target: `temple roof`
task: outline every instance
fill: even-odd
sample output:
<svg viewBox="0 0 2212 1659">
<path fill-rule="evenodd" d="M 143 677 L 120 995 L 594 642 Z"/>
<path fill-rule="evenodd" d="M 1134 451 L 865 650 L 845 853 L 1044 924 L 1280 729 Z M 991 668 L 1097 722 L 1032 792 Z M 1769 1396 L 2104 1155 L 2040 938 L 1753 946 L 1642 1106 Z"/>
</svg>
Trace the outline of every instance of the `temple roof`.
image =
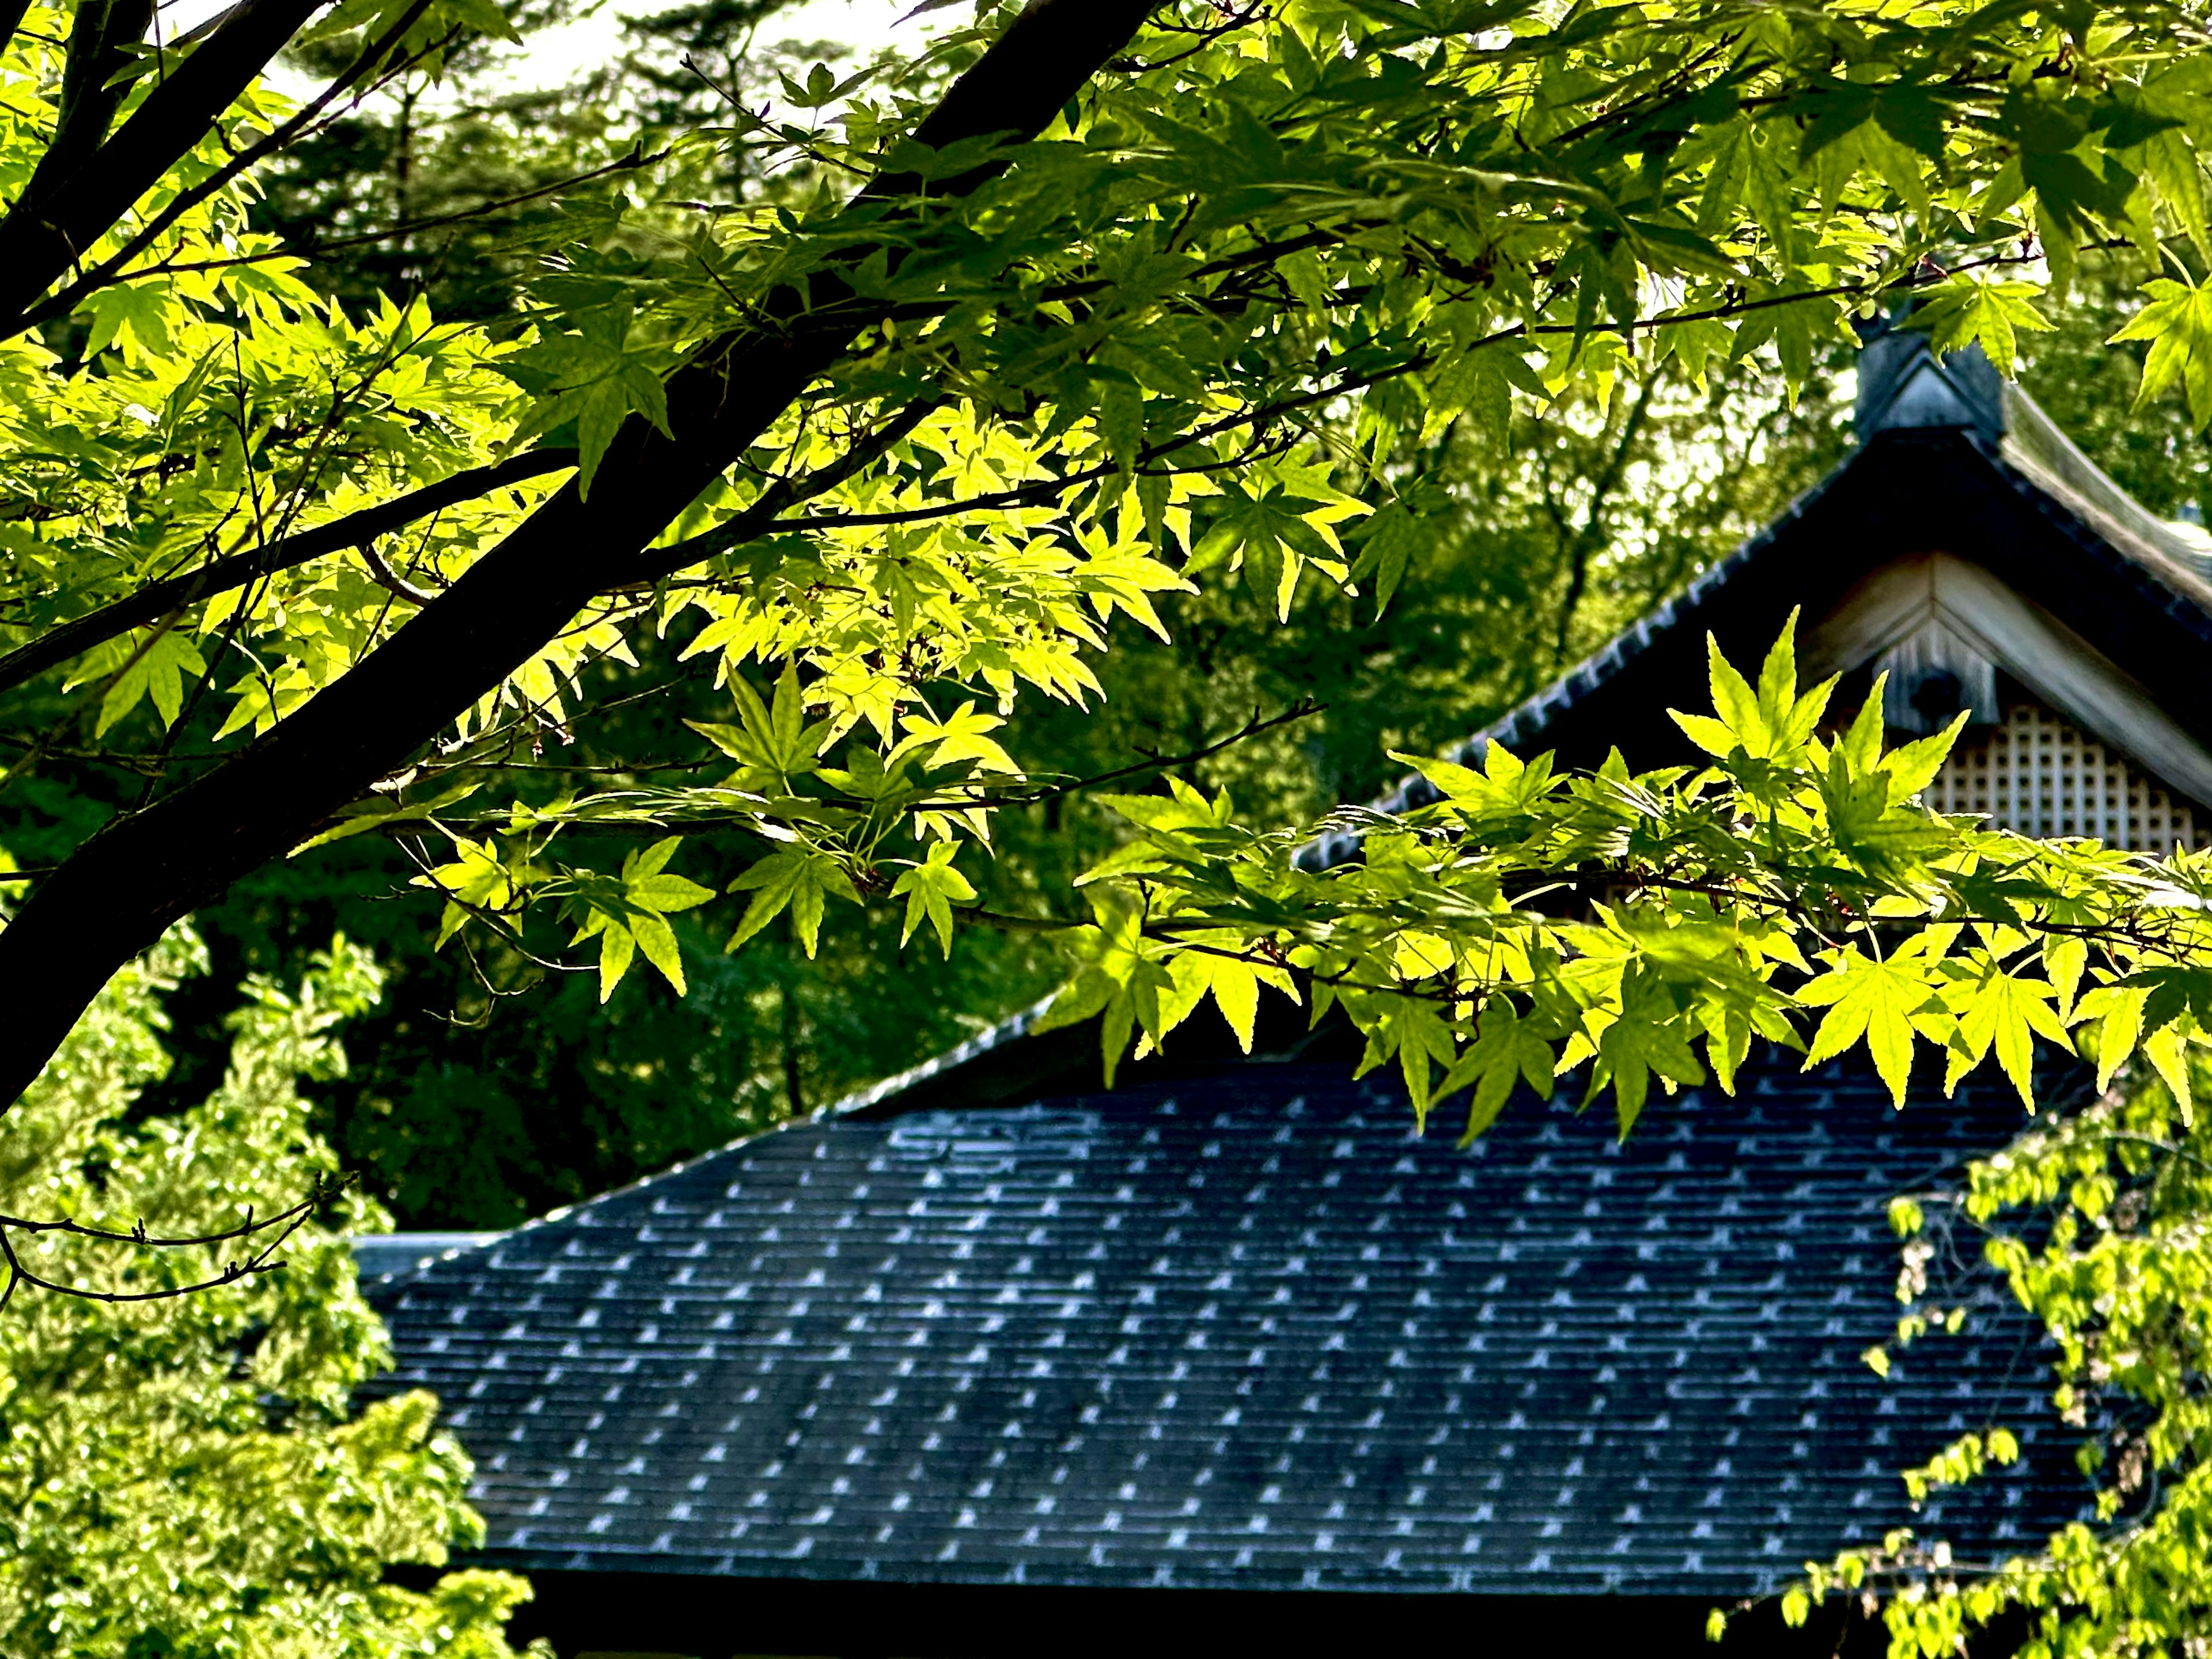
<svg viewBox="0 0 2212 1659">
<path fill-rule="evenodd" d="M 1956 1103 L 1893 1113 L 1872 1079 L 1774 1055 L 1749 1067 L 1735 1099 L 1701 1089 L 1653 1108 L 1624 1145 L 1599 1117 L 1527 1101 L 1465 1152 L 1445 1125 L 1416 1133 L 1403 1096 L 1327 1065 L 1255 1064 L 1144 1087 L 997 1108 L 847 1115 L 763 1135 L 382 1285 L 404 1385 L 434 1389 L 479 1467 L 471 1498 L 490 1523 L 485 1559 L 522 1568 L 1132 1587 L 1763 1594 L 1840 1547 L 1908 1523 L 1986 1556 L 2027 1546 L 2077 1510 L 2087 1491 L 2040 1396 L 2049 1386 L 2036 1329 L 1997 1288 L 1965 1337 L 1922 1343 L 1887 1382 L 1861 1358 L 1894 1325 L 1896 1255 L 1886 1210 L 2017 1129 L 2017 1101 L 1969 1083 Z M 1912 1516 L 1897 1474 L 1965 1431 L 2013 1424 L 2029 1446 L 2022 1470 Z"/>
<path fill-rule="evenodd" d="M 1756 662 L 1793 609 L 1814 620 L 1846 600 L 1856 585 L 1902 555 L 1940 548 L 1986 568 L 2041 612 L 2063 619 L 2072 647 L 2118 667 L 2134 691 L 2182 729 L 2193 745 L 2212 750 L 2212 707 L 2191 689 L 2212 666 L 2212 540 L 2197 526 L 2160 520 L 2094 464 L 2016 383 L 2001 381 L 1976 348 L 1936 361 L 1922 336 L 1902 330 L 1875 337 L 1863 357 L 1857 448 L 1762 530 L 1546 687 L 1449 750 L 1444 757 L 1474 763 L 1493 740 L 1523 754 L 1556 748 L 1568 763 L 1594 765 L 1615 744 L 1638 760 L 1684 747 L 1665 712 L 1701 697 L 1708 634 L 1736 660 Z M 2212 806 L 2209 781 L 2123 732 L 2100 732 L 2146 769 L 2200 805 Z M 1407 778 L 1377 805 L 1400 811 L 1435 799 L 1425 779 Z M 1316 849 L 1324 862 L 1350 854 L 1351 841 L 1340 836 Z M 2097 726 L 2062 694 L 2050 699 L 2063 714 Z M 1864 668 L 1863 660 L 1808 663 L 1821 670 Z"/>
</svg>

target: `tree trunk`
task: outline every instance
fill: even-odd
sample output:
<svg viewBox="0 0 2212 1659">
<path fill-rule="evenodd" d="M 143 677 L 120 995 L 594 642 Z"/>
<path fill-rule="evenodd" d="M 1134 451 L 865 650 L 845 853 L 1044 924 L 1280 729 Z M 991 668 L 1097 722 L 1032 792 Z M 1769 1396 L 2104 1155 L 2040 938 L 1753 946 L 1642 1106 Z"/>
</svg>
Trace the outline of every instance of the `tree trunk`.
<svg viewBox="0 0 2212 1659">
<path fill-rule="evenodd" d="M 301 841 L 311 829 L 398 767 L 563 628 L 820 375 L 873 319 L 817 275 L 811 311 L 787 295 L 782 329 L 738 331 L 711 343 L 668 383 L 671 441 L 634 417 L 607 451 L 588 501 L 571 482 L 350 672 L 238 754 L 164 800 L 106 826 L 40 885 L 0 939 L 0 987 L 6 987 L 6 1018 L 0 1024 L 0 1102 L 16 1099 L 111 975 L 174 921 Z M 1034 137 L 1133 36 L 1150 8 L 1146 0 L 1032 0 L 1013 25 L 951 88 L 915 135 L 933 148 L 994 132 Z M 932 186 L 940 195 L 975 188 L 994 167 Z M 907 191 L 913 180 L 883 180 L 869 194 Z"/>
</svg>

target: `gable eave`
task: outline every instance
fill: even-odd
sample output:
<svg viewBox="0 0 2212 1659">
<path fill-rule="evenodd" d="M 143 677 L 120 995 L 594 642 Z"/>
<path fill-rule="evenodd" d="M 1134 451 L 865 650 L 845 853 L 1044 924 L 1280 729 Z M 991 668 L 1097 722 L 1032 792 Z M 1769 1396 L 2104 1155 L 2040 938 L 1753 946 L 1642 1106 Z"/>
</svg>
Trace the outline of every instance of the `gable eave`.
<svg viewBox="0 0 2212 1659">
<path fill-rule="evenodd" d="M 1615 741 L 1630 754 L 1674 754 L 1684 746 L 1665 709 L 1700 707 L 1705 696 L 1704 636 L 1710 631 L 1739 665 L 1755 663 L 1793 608 L 1815 619 L 1880 567 L 1905 555 L 1940 550 L 1975 563 L 2069 623 L 2094 647 L 2139 678 L 2168 718 L 2212 747 L 2212 715 L 2194 690 L 2212 668 L 2212 584 L 2191 565 L 2180 544 L 2136 504 L 2125 512 L 2046 465 L 2039 448 L 1964 428 L 1884 431 L 1855 452 L 1776 520 L 1695 580 L 1680 599 L 1661 606 L 1460 746 L 1453 758 L 1476 759 L 1492 740 L 1525 754 L 1555 748 L 1570 764 L 1595 764 Z M 1432 799 L 1425 781 L 1407 779 L 1387 803 L 1401 808 Z M 2127 501 L 2106 479 L 2107 495 Z"/>
</svg>

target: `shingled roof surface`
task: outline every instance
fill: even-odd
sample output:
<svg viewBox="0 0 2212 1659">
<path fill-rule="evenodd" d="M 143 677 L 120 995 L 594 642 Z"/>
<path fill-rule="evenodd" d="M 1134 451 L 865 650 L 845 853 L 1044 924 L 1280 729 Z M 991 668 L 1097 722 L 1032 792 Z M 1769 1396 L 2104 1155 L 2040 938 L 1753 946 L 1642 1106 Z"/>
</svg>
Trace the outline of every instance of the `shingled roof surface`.
<svg viewBox="0 0 2212 1659">
<path fill-rule="evenodd" d="M 1192 1081 L 1004 1108 L 846 1116 L 768 1134 L 382 1285 L 404 1385 L 435 1389 L 473 1455 L 493 1564 L 789 1577 L 1197 1588 L 1631 1592 L 1732 1596 L 1771 1590 L 1806 1560 L 1906 1523 L 1983 1556 L 2030 1544 L 2081 1504 L 2085 1488 L 2042 1401 L 2046 1363 L 2024 1317 L 1998 1310 L 1915 1349 L 1887 1382 L 1859 1358 L 1894 1324 L 1896 1254 L 1885 1206 L 2018 1130 L 2017 1102 L 1969 1083 L 1955 1102 L 1893 1113 L 1877 1084 L 1836 1068 L 1802 1078 L 1789 1060 L 1754 1064 L 1735 1099 L 1706 1090 L 1656 1103 L 1625 1146 L 1600 1119 L 1524 1099 L 1468 1152 L 1441 1125 L 1417 1137 L 1401 1095 L 1333 1066 L 1251 1064 Z M 1962 1431 L 1999 1421 L 2021 1431 L 2028 1455 L 2012 1476 L 1911 1516 L 1896 1472 Z"/>
</svg>

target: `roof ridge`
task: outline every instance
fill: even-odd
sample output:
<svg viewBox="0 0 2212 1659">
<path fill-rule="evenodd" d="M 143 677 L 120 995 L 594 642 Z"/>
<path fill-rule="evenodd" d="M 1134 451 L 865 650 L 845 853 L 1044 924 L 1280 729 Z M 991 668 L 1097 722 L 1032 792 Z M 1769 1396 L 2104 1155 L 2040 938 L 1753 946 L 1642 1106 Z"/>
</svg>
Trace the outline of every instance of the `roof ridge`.
<svg viewBox="0 0 2212 1659">
<path fill-rule="evenodd" d="M 1986 447 L 2029 483 L 2057 501 L 2113 545 L 2201 609 L 2212 613 L 2212 554 L 2192 544 L 2130 493 L 2087 455 L 2025 390 L 2008 381 L 2004 387 L 2008 427 L 2002 440 Z"/>
<path fill-rule="evenodd" d="M 1863 443 L 1797 495 L 1778 514 L 1691 580 L 1679 594 L 1668 597 L 1534 692 L 1479 730 L 1447 748 L 1440 757 L 1459 763 L 1480 763 L 1492 741 L 1510 744 L 1521 739 L 1524 722 L 1529 736 L 1541 732 L 1557 714 L 1602 685 L 1723 586 L 1784 529 L 1800 519 L 1869 452 Z M 1440 796 L 1425 778 L 1416 773 L 1406 775 L 1392 789 L 1367 804 L 1367 811 L 1394 814 L 1432 803 Z M 1350 856 L 1360 836 L 1358 830 L 1345 830 L 1316 837 L 1297 856 L 1305 863 L 1308 849 L 1320 849 L 1308 868 L 1324 871 Z"/>
</svg>

